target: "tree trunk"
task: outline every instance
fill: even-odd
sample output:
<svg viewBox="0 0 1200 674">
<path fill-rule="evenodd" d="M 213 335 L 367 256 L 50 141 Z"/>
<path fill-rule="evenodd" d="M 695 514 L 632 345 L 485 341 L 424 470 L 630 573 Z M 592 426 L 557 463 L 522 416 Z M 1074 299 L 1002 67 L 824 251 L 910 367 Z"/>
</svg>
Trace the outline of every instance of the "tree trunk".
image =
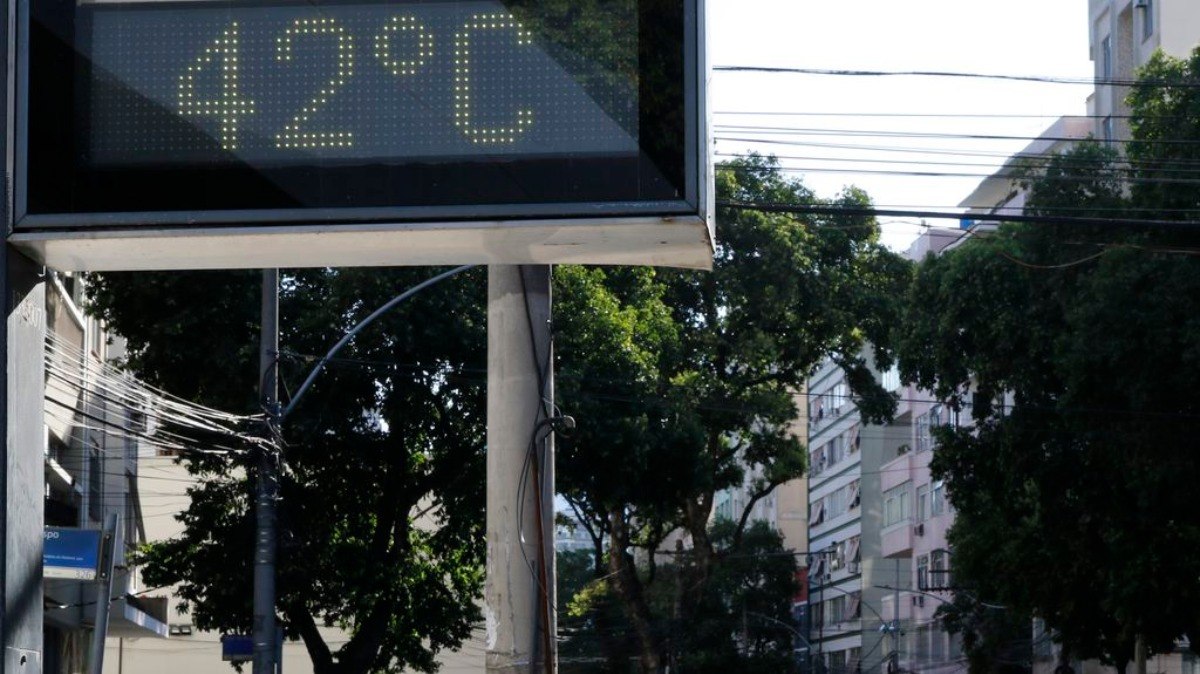
<svg viewBox="0 0 1200 674">
<path fill-rule="evenodd" d="M 595 621 L 596 629 L 603 656 L 607 664 L 607 671 L 617 672 L 627 669 L 628 656 L 627 651 L 620 639 L 616 638 L 616 631 L 619 627 L 612 619 L 606 607 L 602 607 L 596 614 Z M 593 576 L 597 581 L 606 578 L 609 573 L 604 550 L 601 542 L 597 538 L 593 551 Z"/>
<path fill-rule="evenodd" d="M 610 511 L 611 546 L 609 554 L 609 567 L 615 591 L 622 603 L 638 643 L 640 664 L 643 674 L 658 674 L 661 666 L 661 648 L 653 627 L 651 615 L 632 556 L 625 551 L 629 545 L 627 526 L 622 509 Z"/>
</svg>

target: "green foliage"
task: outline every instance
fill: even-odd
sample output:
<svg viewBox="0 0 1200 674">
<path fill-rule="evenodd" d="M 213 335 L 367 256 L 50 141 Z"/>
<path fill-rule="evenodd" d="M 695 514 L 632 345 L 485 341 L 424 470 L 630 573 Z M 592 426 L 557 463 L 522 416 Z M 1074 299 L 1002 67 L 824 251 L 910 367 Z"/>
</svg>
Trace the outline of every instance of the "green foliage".
<svg viewBox="0 0 1200 674">
<path fill-rule="evenodd" d="M 484 321 L 481 271 L 427 290 L 358 336 L 328 367 L 284 426 L 286 468 L 281 492 L 278 606 L 289 638 L 303 638 L 319 674 L 434 670 L 437 651 L 460 645 L 480 616 L 474 601 L 481 589 L 483 560 Z M 105 274 L 94 277 L 91 309 L 129 340 L 131 368 L 174 393 L 223 409 L 251 411 L 257 396 L 260 274 L 197 272 L 178 274 Z M 188 602 L 199 628 L 245 632 L 251 625 L 253 518 L 250 456 L 226 459 L 186 457 L 188 468 L 201 479 L 181 520 L 185 528 L 181 537 L 152 545 L 146 552 L 144 574 L 149 585 L 179 584 L 178 594 Z M 388 299 L 431 275 L 423 269 L 323 270 L 285 273 L 281 297 L 281 365 L 286 390 L 294 390 L 314 363 L 341 335 Z M 351 631 L 351 640 L 338 648 L 323 641 L 318 625 L 338 625 Z"/>
<path fill-rule="evenodd" d="M 1035 645 L 1031 633 L 1031 618 L 1028 614 L 1013 610 L 1008 607 L 986 604 L 978 600 L 974 592 L 959 585 L 951 601 L 938 607 L 936 615 L 948 632 L 961 635 L 964 652 L 970 674 L 1027 674 L 1032 671 L 1032 655 Z M 1036 637 L 1039 642 L 1051 638 L 1046 633 Z"/>
<path fill-rule="evenodd" d="M 1193 182 L 1200 138 L 1200 54 L 1185 62 L 1156 55 L 1131 96 L 1133 140 L 1127 161 L 1094 141 L 1081 144 L 1026 175 L 1028 213 L 1113 219 L 1095 224 L 1056 222 L 1009 226 L 921 264 L 911 290 L 900 354 L 903 376 L 973 412 L 976 429 L 942 428 L 932 470 L 946 479 L 958 516 L 950 535 L 956 579 L 969 583 L 985 599 L 1046 620 L 1075 655 L 1124 665 L 1132 656 L 1134 640 L 1141 634 L 1152 652 L 1167 652 L 1181 635 L 1200 636 L 1200 578 L 1200 518 L 1190 496 L 1200 472 L 1190 432 L 1200 407 L 1193 384 L 1200 376 L 1200 263 L 1193 254 L 1200 239 L 1193 227 L 1148 226 L 1120 219 L 1167 221 L 1191 217 L 1177 209 L 1198 207 Z"/>
<path fill-rule="evenodd" d="M 662 662 L 667 640 L 651 603 L 665 582 L 653 553 L 669 532 L 681 529 L 690 536 L 689 562 L 682 570 L 693 589 L 684 596 L 681 612 L 688 623 L 702 620 L 714 606 L 705 604 L 718 560 L 736 555 L 746 543 L 747 522 L 738 517 L 727 544 L 713 541 L 707 528 L 716 492 L 741 485 L 748 470 L 756 500 L 770 494 L 780 484 L 804 475 L 807 454 L 801 440 L 788 431 L 797 414 L 795 399 L 810 372 L 828 356 L 845 370 L 865 416 L 878 422 L 891 417 L 896 400 L 876 384 L 871 367 L 889 367 L 902 294 L 910 278 L 910 264 L 878 244 L 878 227 L 872 218 L 846 215 L 800 216 L 721 207 L 718 212 L 717 247 L 713 271 L 560 268 L 556 274 L 556 344 L 559 404 L 576 418 L 577 429 L 559 440 L 558 485 L 594 539 L 618 551 L 594 562 L 597 576 L 606 576 L 636 638 L 642 668 L 650 671 Z M 782 177 L 775 160 L 754 158 L 723 165 L 716 174 L 719 200 L 824 205 L 799 183 Z M 832 203 L 855 207 L 870 205 L 863 192 L 849 188 Z M 641 548 L 652 561 L 639 574 L 633 565 L 633 548 Z M 732 635 L 726 634 L 698 644 L 732 650 Z M 863 357 L 867 343 L 875 345 L 875 364 Z M 786 621 L 787 611 L 770 617 Z"/>
</svg>

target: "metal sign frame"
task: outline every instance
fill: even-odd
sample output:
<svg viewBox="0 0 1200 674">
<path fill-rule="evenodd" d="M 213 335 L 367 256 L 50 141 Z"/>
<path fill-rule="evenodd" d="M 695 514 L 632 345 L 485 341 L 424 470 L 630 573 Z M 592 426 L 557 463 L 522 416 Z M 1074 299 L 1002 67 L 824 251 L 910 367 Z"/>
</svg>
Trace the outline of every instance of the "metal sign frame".
<svg viewBox="0 0 1200 674">
<path fill-rule="evenodd" d="M 374 208 L 345 208 L 32 214 L 27 213 L 29 149 L 28 99 L 19 93 L 29 91 L 30 0 L 17 1 L 17 67 L 15 145 L 9 160 L 15 174 L 9 241 L 35 260 L 59 270 L 116 270 L 470 264 L 534 264 L 559 263 L 630 264 L 709 268 L 714 243 L 712 177 L 710 164 L 704 0 L 684 0 L 684 195 L 676 201 L 470 206 L 430 206 Z"/>
</svg>

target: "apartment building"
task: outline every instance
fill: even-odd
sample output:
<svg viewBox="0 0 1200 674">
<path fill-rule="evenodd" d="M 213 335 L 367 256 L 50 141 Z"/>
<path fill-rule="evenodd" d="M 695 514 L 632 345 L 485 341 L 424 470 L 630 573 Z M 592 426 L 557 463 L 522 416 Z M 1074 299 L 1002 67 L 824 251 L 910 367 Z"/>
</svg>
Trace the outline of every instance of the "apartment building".
<svg viewBox="0 0 1200 674">
<path fill-rule="evenodd" d="M 129 554 L 146 538 L 139 458 L 146 450 L 138 437 L 146 426 L 146 411 L 135 396 L 124 395 L 132 380 L 112 367 L 110 361 L 121 354 L 121 341 L 111 340 L 101 324 L 81 312 L 82 288 L 80 278 L 50 273 L 47 284 L 46 314 L 47 318 L 45 437 L 45 524 L 49 527 L 101 529 L 114 513 L 120 518 L 114 544 L 115 570 L 109 612 L 108 633 L 117 644 L 125 638 L 161 639 L 167 636 L 165 599 L 144 587 L 137 569 L 129 563 Z M 89 649 L 100 606 L 97 582 L 63 578 L 46 578 L 44 585 L 44 672 L 68 674 L 83 671 L 92 656 Z"/>
<path fill-rule="evenodd" d="M 802 477 L 780 485 L 769 495 L 752 505 L 749 522 L 763 521 L 782 534 L 784 548 L 803 554 L 808 550 L 808 516 L 807 479 Z M 759 472 L 748 470 L 740 486 L 719 491 L 714 496 L 712 518 L 739 519 L 753 496 L 753 484 L 761 476 Z M 806 439 L 808 430 L 807 396 L 801 392 L 793 397 L 798 414 L 791 424 L 789 431 L 795 437 Z"/>
<path fill-rule="evenodd" d="M 1124 100 L 1130 89 L 1122 84 L 1135 79 L 1137 69 L 1147 61 L 1155 50 L 1160 48 L 1169 55 L 1183 57 L 1189 55 L 1200 39 L 1200 4 L 1192 0 L 1089 0 L 1088 9 L 1090 54 L 1098 87 L 1088 99 L 1088 113 L 1095 121 L 1095 136 L 1102 139 L 1120 141 L 1129 139 L 1128 108 Z"/>
<path fill-rule="evenodd" d="M 899 454 L 911 435 L 907 416 L 903 411 L 894 424 L 883 426 L 864 425 L 841 369 L 830 360 L 822 364 L 808 381 L 809 517 L 809 635 L 812 671 L 834 674 L 890 671 L 900 652 L 899 632 L 909 616 L 902 603 L 895 601 L 895 587 L 905 584 L 911 575 L 911 560 L 899 557 L 885 558 L 882 553 L 882 532 L 889 518 L 899 515 L 887 510 L 881 480 L 885 463 Z M 886 389 L 899 390 L 899 375 L 894 371 L 877 375 Z"/>
</svg>

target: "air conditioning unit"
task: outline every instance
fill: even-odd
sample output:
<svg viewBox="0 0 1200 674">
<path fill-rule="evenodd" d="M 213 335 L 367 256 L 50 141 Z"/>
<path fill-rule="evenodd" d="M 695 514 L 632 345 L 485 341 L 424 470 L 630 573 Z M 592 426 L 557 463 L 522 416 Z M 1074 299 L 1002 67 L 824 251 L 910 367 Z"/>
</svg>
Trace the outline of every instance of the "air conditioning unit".
<svg viewBox="0 0 1200 674">
<path fill-rule="evenodd" d="M 924 523 L 919 523 L 914 526 L 914 536 L 924 536 L 925 530 Z"/>
</svg>

